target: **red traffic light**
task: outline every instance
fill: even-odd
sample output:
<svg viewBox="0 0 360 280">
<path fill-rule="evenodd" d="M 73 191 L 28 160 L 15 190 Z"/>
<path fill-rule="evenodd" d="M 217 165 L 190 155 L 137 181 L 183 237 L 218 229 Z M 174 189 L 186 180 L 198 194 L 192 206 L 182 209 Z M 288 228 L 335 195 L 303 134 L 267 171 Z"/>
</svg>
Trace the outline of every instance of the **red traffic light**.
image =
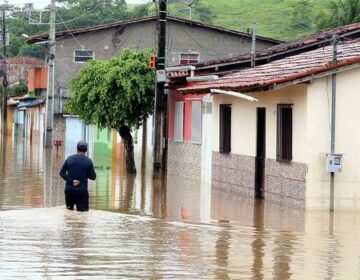
<svg viewBox="0 0 360 280">
<path fill-rule="evenodd" d="M 156 68 L 156 56 L 157 55 L 154 54 L 150 55 L 149 66 L 149 67 L 151 70 L 155 70 Z"/>
</svg>

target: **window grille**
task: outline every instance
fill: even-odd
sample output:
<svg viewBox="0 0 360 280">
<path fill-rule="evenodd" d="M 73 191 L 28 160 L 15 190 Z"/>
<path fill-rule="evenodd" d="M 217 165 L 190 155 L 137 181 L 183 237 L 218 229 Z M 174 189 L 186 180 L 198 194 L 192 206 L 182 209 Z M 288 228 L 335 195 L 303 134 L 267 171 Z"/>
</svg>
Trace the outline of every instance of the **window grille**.
<svg viewBox="0 0 360 280">
<path fill-rule="evenodd" d="M 75 50 L 74 55 L 74 61 L 77 62 L 85 62 L 89 60 L 93 60 L 94 58 L 94 53 L 93 51 L 85 50 Z"/>
</svg>

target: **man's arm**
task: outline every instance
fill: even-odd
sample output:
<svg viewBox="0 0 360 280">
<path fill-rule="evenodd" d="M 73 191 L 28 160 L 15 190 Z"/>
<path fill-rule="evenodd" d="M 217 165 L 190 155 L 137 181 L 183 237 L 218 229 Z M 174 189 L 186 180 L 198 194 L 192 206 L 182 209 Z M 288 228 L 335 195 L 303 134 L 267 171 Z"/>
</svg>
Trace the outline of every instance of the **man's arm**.
<svg viewBox="0 0 360 280">
<path fill-rule="evenodd" d="M 64 161 L 66 162 L 64 162 L 62 167 L 59 173 L 59 174 L 67 183 L 72 184 L 73 184 L 73 180 L 67 173 L 67 160 Z"/>
<path fill-rule="evenodd" d="M 90 170 L 89 171 L 88 178 L 92 180 L 95 180 L 96 178 L 96 174 L 93 163 L 91 160 Z"/>
</svg>

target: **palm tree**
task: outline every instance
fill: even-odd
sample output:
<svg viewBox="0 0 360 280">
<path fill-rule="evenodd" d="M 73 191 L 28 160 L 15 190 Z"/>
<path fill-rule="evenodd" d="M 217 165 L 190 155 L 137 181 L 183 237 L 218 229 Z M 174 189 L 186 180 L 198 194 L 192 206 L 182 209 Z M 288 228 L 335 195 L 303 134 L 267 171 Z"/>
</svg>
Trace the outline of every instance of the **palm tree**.
<svg viewBox="0 0 360 280">
<path fill-rule="evenodd" d="M 331 0 L 327 5 L 327 9 L 328 13 L 321 16 L 321 18 L 318 22 L 318 27 L 320 30 L 337 27 L 357 22 L 360 22 L 360 0 Z"/>
</svg>

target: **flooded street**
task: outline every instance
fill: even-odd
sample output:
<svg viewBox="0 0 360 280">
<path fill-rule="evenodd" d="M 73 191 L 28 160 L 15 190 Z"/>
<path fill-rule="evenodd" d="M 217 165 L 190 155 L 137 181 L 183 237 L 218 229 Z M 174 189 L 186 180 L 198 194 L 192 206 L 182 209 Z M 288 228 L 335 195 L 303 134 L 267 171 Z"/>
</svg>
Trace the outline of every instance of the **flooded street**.
<svg viewBox="0 0 360 280">
<path fill-rule="evenodd" d="M 213 190 L 210 185 L 178 177 L 153 174 L 149 165 L 141 169 L 141 160 L 137 159 L 138 175 L 126 177 L 124 169 L 118 159 L 108 160 L 94 158 L 98 179 L 90 185 L 90 211 L 85 213 L 66 211 L 64 204 L 64 183 L 58 174 L 65 156 L 65 148 L 61 147 L 58 152 L 44 149 L 33 139 L 31 143 L 20 138 L 10 138 L 1 141 L 0 160 L 0 279 L 360 279 L 360 214 L 355 212 L 336 212 L 332 216 L 328 212 L 293 210 L 262 201 L 255 202 L 251 199 Z"/>
</svg>

